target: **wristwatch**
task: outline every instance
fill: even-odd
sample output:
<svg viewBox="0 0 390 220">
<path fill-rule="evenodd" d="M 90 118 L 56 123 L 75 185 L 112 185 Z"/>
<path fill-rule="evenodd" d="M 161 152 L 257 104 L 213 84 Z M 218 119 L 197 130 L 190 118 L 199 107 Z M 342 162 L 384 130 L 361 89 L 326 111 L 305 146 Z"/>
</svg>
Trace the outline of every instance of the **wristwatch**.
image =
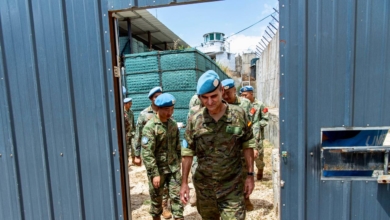
<svg viewBox="0 0 390 220">
<path fill-rule="evenodd" d="M 247 175 L 250 176 L 254 176 L 254 172 L 247 172 Z"/>
</svg>

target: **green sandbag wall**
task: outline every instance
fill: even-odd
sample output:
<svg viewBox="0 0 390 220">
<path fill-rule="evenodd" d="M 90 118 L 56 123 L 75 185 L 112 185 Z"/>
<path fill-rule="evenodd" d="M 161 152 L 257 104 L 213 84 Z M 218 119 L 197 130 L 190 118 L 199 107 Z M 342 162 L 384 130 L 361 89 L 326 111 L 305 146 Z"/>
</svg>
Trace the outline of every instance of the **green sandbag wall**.
<svg viewBox="0 0 390 220">
<path fill-rule="evenodd" d="M 197 81 L 201 74 L 208 70 L 214 70 L 219 76 L 221 80 L 229 78 L 208 56 L 195 49 L 184 49 L 186 50 L 158 51 L 125 55 L 125 86 L 127 90 L 126 97 L 133 97 L 133 102 L 132 109 L 137 120 L 139 113 L 144 109 L 150 105 L 150 101 L 147 96 L 150 89 L 157 86 L 161 86 L 164 92 L 170 93 L 176 98 L 175 111 L 173 116 L 176 121 L 186 123 L 189 101 L 196 91 Z"/>
</svg>

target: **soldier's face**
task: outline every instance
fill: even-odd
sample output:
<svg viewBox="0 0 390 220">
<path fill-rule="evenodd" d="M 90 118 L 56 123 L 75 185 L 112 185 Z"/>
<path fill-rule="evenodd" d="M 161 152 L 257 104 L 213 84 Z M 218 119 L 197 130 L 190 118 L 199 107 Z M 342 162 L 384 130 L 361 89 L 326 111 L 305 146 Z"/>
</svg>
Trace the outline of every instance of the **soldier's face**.
<svg viewBox="0 0 390 220">
<path fill-rule="evenodd" d="M 244 92 L 245 94 L 245 98 L 249 99 L 252 103 L 254 100 L 253 92 Z"/>
<path fill-rule="evenodd" d="M 242 92 L 242 95 L 241 96 L 248 99 L 252 102 L 253 102 L 253 97 L 254 99 L 253 94 L 253 92 Z"/>
<path fill-rule="evenodd" d="M 230 104 L 234 103 L 236 98 L 236 88 L 234 87 L 227 90 L 224 90 L 223 97 L 224 100 Z"/>
<path fill-rule="evenodd" d="M 170 106 L 172 107 L 159 107 L 157 111 L 158 116 L 159 118 L 162 122 L 166 122 L 168 119 L 172 117 L 174 110 L 174 106 Z"/>
<path fill-rule="evenodd" d="M 124 106 L 126 110 L 130 109 L 132 105 L 132 102 L 127 102 L 129 103 L 125 103 Z"/>
<path fill-rule="evenodd" d="M 154 102 L 158 96 L 162 94 L 161 92 L 158 92 L 154 94 L 150 97 L 150 99 L 152 102 L 153 104 Z"/>
<path fill-rule="evenodd" d="M 222 94 L 223 92 L 221 86 L 214 91 L 213 92 L 202 95 L 199 96 L 200 100 L 205 107 L 210 111 L 212 111 L 218 108 L 222 103 Z"/>
</svg>

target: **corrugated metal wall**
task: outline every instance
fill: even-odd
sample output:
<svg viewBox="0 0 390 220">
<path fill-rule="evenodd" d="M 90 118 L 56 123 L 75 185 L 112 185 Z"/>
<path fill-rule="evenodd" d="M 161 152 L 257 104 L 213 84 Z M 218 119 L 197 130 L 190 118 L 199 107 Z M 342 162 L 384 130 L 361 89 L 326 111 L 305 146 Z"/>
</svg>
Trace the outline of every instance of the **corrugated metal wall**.
<svg viewBox="0 0 390 220">
<path fill-rule="evenodd" d="M 280 86 L 280 137 L 281 151 L 288 151 L 288 158 L 281 163 L 282 180 L 286 181 L 281 193 L 281 215 L 283 219 L 390 219 L 390 187 L 386 185 L 378 185 L 376 181 L 320 181 L 320 127 L 359 126 L 390 126 L 390 18 L 390 1 L 384 0 L 373 1 L 359 0 L 333 1 L 312 0 L 308 1 L 302 0 L 291 1 L 280 0 L 280 63 L 281 67 Z"/>
<path fill-rule="evenodd" d="M 34 0 L 0 1 L 0 219 L 120 219 L 123 214 L 119 164 L 118 152 L 117 128 L 115 112 L 109 27 L 108 22 L 108 10 L 123 8 L 127 2 L 121 0 L 111 1 L 74 0 L 58 1 Z M 134 0 L 133 6 L 147 6 L 149 1 L 145 0 Z M 169 4 L 169 1 L 154 1 L 153 5 Z"/>
</svg>

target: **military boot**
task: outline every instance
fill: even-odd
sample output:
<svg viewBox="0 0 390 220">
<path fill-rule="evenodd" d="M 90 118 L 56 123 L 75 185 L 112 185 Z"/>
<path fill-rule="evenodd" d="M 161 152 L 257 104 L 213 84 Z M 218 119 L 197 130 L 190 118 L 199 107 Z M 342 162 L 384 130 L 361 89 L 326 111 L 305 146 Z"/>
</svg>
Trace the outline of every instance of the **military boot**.
<svg viewBox="0 0 390 220">
<path fill-rule="evenodd" d="M 263 169 L 258 169 L 257 176 L 257 180 L 262 180 L 263 178 Z"/>
<path fill-rule="evenodd" d="M 249 198 L 245 198 L 245 206 L 247 211 L 251 211 L 255 208 L 254 207 Z"/>
<path fill-rule="evenodd" d="M 191 198 L 190 197 L 190 202 L 191 206 L 196 206 L 196 200 L 197 202 L 196 194 L 195 192 Z"/>
<path fill-rule="evenodd" d="M 157 216 L 153 217 L 153 220 L 161 220 L 161 217 L 160 216 Z"/>
<path fill-rule="evenodd" d="M 170 210 L 169 209 L 168 202 L 168 198 L 167 200 L 163 200 L 162 204 L 163 210 L 162 216 L 166 219 L 170 219 L 172 216 L 172 214 Z"/>
</svg>

